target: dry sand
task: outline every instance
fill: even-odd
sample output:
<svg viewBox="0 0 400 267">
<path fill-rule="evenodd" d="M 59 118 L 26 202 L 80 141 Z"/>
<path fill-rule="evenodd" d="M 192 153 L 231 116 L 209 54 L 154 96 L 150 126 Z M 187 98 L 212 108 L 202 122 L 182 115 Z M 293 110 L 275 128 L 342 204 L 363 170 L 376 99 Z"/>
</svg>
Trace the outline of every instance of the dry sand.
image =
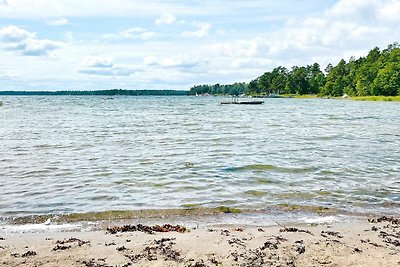
<svg viewBox="0 0 400 267">
<path fill-rule="evenodd" d="M 157 232 L 151 234 L 142 231 L 110 233 L 105 230 L 88 232 L 25 233 L 0 235 L 0 266 L 143 266 L 381 266 L 400 266 L 400 221 L 384 219 L 380 222 L 352 222 L 329 225 L 306 225 L 262 227 L 223 226 L 213 227 L 201 227 L 197 229 L 190 229 L 184 233 L 174 232 Z"/>
</svg>

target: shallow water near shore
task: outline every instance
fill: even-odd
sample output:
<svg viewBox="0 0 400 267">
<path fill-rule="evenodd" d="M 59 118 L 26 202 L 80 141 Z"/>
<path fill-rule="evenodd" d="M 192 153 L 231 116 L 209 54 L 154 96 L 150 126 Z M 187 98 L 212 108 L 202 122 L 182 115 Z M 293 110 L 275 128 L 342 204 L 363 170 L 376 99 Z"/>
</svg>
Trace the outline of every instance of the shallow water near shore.
<svg viewBox="0 0 400 267">
<path fill-rule="evenodd" d="M 209 97 L 116 97 L 109 99 L 93 96 L 31 96 L 27 97 L 2 97 L 3 105 L 0 109 L 0 189 L 1 193 L 0 214 L 1 219 L 38 215 L 52 215 L 116 210 L 183 209 L 193 207 L 212 208 L 226 206 L 242 209 L 262 210 L 277 206 L 322 207 L 358 213 L 375 213 L 396 214 L 400 213 L 400 103 L 364 102 L 315 99 L 266 99 L 264 104 L 255 106 L 235 105 L 218 105 L 222 98 Z"/>
</svg>

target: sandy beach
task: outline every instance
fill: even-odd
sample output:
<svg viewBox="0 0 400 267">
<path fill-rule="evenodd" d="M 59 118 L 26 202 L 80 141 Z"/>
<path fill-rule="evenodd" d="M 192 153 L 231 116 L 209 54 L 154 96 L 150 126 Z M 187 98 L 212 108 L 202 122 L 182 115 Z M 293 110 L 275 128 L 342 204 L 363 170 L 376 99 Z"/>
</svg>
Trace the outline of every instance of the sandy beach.
<svg viewBox="0 0 400 267">
<path fill-rule="evenodd" d="M 168 225 L 155 226 L 110 224 L 108 229 L 93 231 L 78 231 L 0 234 L 0 266 L 90 266 L 94 267 L 107 266 L 271 266 L 400 266 L 400 221 L 392 218 L 382 218 L 343 223 L 324 224 L 282 225 L 263 227 L 235 225 L 203 226 L 188 228 L 184 226 Z"/>
</svg>

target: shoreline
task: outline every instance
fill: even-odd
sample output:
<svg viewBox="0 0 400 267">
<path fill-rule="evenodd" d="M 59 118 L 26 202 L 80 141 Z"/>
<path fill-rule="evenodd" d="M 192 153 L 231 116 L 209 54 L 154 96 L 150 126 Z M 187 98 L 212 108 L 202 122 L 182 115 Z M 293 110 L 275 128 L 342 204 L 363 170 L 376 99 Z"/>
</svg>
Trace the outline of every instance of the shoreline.
<svg viewBox="0 0 400 267">
<path fill-rule="evenodd" d="M 338 221 L 319 223 L 281 223 L 270 226 L 245 225 L 236 223 L 223 224 L 201 223 L 188 220 L 158 219 L 158 223 L 147 219 L 140 223 L 122 227 L 127 222 L 121 221 L 110 221 L 91 231 L 80 230 L 60 231 L 49 231 L 29 233 L 0 233 L 0 265 L 7 266 L 149 266 L 319 266 L 398 266 L 400 257 L 400 221 L 389 217 L 375 219 L 360 218 L 354 221 Z M 179 227 L 171 224 L 179 222 Z"/>
</svg>

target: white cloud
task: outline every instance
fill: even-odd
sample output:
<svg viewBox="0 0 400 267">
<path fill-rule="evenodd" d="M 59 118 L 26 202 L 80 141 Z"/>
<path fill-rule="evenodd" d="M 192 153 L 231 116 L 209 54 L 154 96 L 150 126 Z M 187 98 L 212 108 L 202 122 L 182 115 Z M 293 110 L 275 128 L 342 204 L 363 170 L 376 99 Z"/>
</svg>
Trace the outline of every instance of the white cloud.
<svg viewBox="0 0 400 267">
<path fill-rule="evenodd" d="M 56 18 L 58 19 L 54 19 L 46 21 L 48 25 L 53 26 L 63 26 L 69 24 L 69 20 L 65 18 Z"/>
<path fill-rule="evenodd" d="M 156 33 L 151 31 L 147 31 L 146 29 L 139 27 L 132 27 L 134 28 L 129 28 L 125 30 L 119 32 L 115 34 L 105 34 L 102 38 L 109 39 L 113 40 L 112 39 L 116 40 L 123 39 L 134 39 L 149 40 L 153 38 L 157 35 Z"/>
<path fill-rule="evenodd" d="M 168 13 L 177 12 L 183 14 L 193 14 L 201 12 L 196 7 L 192 7 L 190 3 L 171 1 L 149 0 L 143 5 L 143 1 L 135 0 L 115 0 L 111 1 L 105 0 L 56 0 L 58 1 L 50 0 L 0 0 L 4 3 L 8 3 L 7 8 L 0 9 L 0 17 L 15 18 L 25 18 L 74 17 L 92 17 L 97 16 L 108 17 L 113 16 L 126 17 L 130 17 L 134 15 L 138 16 L 157 15 L 164 13 Z"/>
<path fill-rule="evenodd" d="M 210 50 L 218 57 L 234 58 L 232 66 L 236 67 L 243 66 L 243 61 L 248 68 L 253 62 L 256 69 L 259 62 L 254 61 L 255 57 L 270 64 L 265 67 L 265 71 L 279 65 L 287 66 L 310 64 L 317 60 L 323 67 L 330 62 L 336 64 L 341 57 L 346 60 L 353 55 L 357 57 L 366 54 L 368 50 L 376 46 L 384 47 L 389 44 L 400 39 L 400 15 L 400 2 L 395 0 L 339 0 L 336 4 L 319 15 L 303 18 L 291 18 L 283 26 L 262 36 L 251 39 L 241 39 L 222 42 L 210 45 Z"/>
<path fill-rule="evenodd" d="M 78 71 L 79 73 L 84 74 L 88 74 L 94 76 L 101 76 L 120 77 L 124 77 L 133 75 L 137 71 L 134 67 L 126 65 L 115 65 L 112 57 L 104 56 L 96 56 L 90 57 L 84 59 L 81 63 L 82 67 Z"/>
<path fill-rule="evenodd" d="M 165 57 L 147 56 L 143 60 L 146 65 L 151 66 L 155 66 L 167 68 L 177 68 L 190 69 L 195 67 L 202 63 L 200 60 L 196 60 L 192 58 L 186 57 L 188 56 Z"/>
<path fill-rule="evenodd" d="M 214 44 L 210 47 L 212 52 L 216 53 L 217 55 L 221 55 L 234 58 L 241 57 L 245 57 L 249 58 L 257 56 L 261 56 L 261 52 L 264 48 L 264 55 L 268 48 L 265 40 L 261 38 L 257 37 L 250 40 L 245 40 L 241 39 L 233 42 L 218 43 Z"/>
<path fill-rule="evenodd" d="M 35 33 L 31 33 L 24 29 L 12 25 L 2 28 L 0 28 L 0 41 L 7 43 L 15 43 L 23 41 L 26 39 L 31 38 L 36 38 L 36 37 Z"/>
<path fill-rule="evenodd" d="M 208 23 L 199 23 L 201 24 L 197 24 L 197 30 L 193 31 L 184 31 L 182 34 L 183 37 L 190 37 L 203 38 L 207 36 L 208 36 L 209 32 L 212 27 L 212 25 Z"/>
<path fill-rule="evenodd" d="M 400 23 L 400 1 L 394 0 L 390 1 L 389 2 L 389 3 L 385 5 L 380 6 L 382 7 L 378 10 L 379 19 L 384 20 L 388 20 L 392 22 L 395 22 Z"/>
<path fill-rule="evenodd" d="M 82 65 L 86 67 L 107 68 L 112 68 L 114 64 L 113 62 L 113 58 L 109 57 L 97 56 L 95 57 L 89 57 L 83 60 Z"/>
<path fill-rule="evenodd" d="M 85 0 L 83 9 L 81 0 L 0 0 L 0 16 L 3 22 L 18 25 L 30 25 L 28 29 L 21 26 L 0 27 L 0 55 L 3 63 L 0 67 L 0 73 L 16 73 L 21 80 L 34 88 L 45 85 L 49 88 L 63 88 L 71 86 L 97 89 L 136 84 L 138 88 L 165 88 L 188 89 L 192 84 L 243 81 L 248 81 L 280 64 L 289 68 L 294 65 L 303 65 L 319 62 L 323 68 L 329 62 L 336 64 L 341 58 L 365 55 L 371 48 L 378 46 L 383 48 L 388 44 L 400 39 L 400 0 L 341 0 L 329 1 L 289 0 L 285 1 L 263 0 L 235 1 L 178 1 L 148 0 L 145 5 L 140 0 Z M 70 24 L 66 18 L 74 18 L 74 27 L 68 27 L 69 33 L 50 28 L 49 24 Z M 109 34 L 103 35 L 99 19 L 107 26 Z M 22 57 L 17 55 L 48 55 L 51 57 Z M 133 27 L 124 23 L 136 23 L 139 27 Z M 47 27 L 39 22 L 49 23 Z M 52 60 L 56 54 L 58 60 Z"/>
<path fill-rule="evenodd" d="M 155 24 L 158 26 L 164 25 L 168 25 L 174 23 L 176 21 L 176 17 L 173 14 L 169 13 L 164 13 L 157 20 L 156 18 Z"/>
<path fill-rule="evenodd" d="M 40 56 L 47 55 L 54 50 L 59 48 L 63 46 L 63 43 L 56 41 L 49 40 L 45 39 L 38 39 L 35 33 L 29 32 L 26 30 L 12 25 L 0 29 L 0 44 L 3 44 L 3 48 L 10 51 L 19 51 L 22 55 L 33 56 Z"/>
</svg>

